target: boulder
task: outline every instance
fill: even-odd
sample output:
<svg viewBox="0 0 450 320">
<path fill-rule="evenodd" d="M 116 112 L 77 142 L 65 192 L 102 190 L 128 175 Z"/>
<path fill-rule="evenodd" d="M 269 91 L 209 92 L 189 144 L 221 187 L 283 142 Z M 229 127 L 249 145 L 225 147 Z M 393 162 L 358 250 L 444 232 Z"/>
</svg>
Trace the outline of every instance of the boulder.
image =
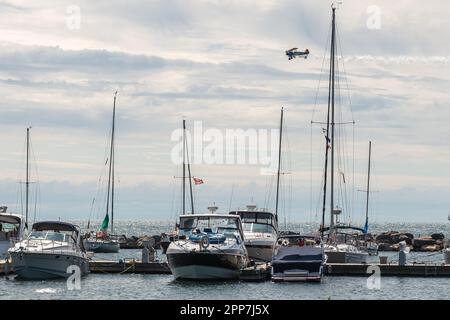
<svg viewBox="0 0 450 320">
<path fill-rule="evenodd" d="M 425 245 L 420 248 L 420 251 L 431 252 L 436 252 L 441 250 L 441 247 L 439 245 L 433 244 L 435 245 Z"/>
<path fill-rule="evenodd" d="M 392 244 L 392 236 L 398 234 L 398 232 L 396 231 L 389 231 L 377 235 L 375 239 L 377 243 L 387 243 Z"/>
<path fill-rule="evenodd" d="M 382 243 L 378 243 L 378 251 L 393 251 L 392 245 L 389 243 L 380 242 Z"/>
<path fill-rule="evenodd" d="M 435 240 L 443 240 L 445 237 L 443 233 L 435 233 L 431 235 L 431 238 Z"/>
<path fill-rule="evenodd" d="M 413 246 L 415 250 L 420 249 L 418 250 L 422 250 L 422 247 L 427 246 L 434 245 L 436 244 L 436 240 L 435 240 L 430 237 L 423 237 L 421 238 L 417 238 L 412 241 Z"/>
</svg>

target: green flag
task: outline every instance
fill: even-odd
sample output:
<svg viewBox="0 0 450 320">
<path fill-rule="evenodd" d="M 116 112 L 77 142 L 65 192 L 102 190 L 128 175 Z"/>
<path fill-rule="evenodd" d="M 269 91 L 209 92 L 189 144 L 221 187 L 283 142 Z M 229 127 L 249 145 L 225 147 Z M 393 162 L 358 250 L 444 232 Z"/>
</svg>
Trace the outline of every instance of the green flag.
<svg viewBox="0 0 450 320">
<path fill-rule="evenodd" d="M 107 213 L 102 223 L 101 230 L 104 232 L 106 232 L 108 228 L 109 222 L 109 216 Z"/>
</svg>

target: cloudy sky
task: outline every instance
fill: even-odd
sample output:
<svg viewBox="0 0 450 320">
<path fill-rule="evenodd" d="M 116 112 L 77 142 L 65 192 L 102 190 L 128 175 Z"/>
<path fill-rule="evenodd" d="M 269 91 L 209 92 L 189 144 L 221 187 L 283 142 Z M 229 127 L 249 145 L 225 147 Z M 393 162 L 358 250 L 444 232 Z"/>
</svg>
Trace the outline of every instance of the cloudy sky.
<svg viewBox="0 0 450 320">
<path fill-rule="evenodd" d="M 117 219 L 174 218 L 180 210 L 180 166 L 173 163 L 170 153 L 176 144 L 170 137 L 185 118 L 190 129 L 199 120 L 205 129 L 216 129 L 225 134 L 227 129 L 277 129 L 280 109 L 285 108 L 286 137 L 283 148 L 282 214 L 290 220 L 304 221 L 317 220 L 324 146 L 321 125 L 311 126 L 311 120 L 324 122 L 327 93 L 326 72 L 331 11 L 329 1 L 271 0 L 167 0 L 134 1 L 15 0 L 0 2 L 0 151 L 0 203 L 20 212 L 23 195 L 25 127 L 31 126 L 34 157 L 32 195 L 39 188 L 39 218 L 88 219 L 92 202 L 96 196 L 93 217 L 101 216 L 107 141 L 110 128 L 113 94 L 118 89 L 117 110 Z M 356 224 L 363 221 L 364 194 L 356 190 L 365 189 L 368 141 L 373 140 L 373 157 L 371 218 L 376 221 L 445 221 L 450 208 L 450 51 L 448 13 L 450 9 L 449 1 L 345 1 L 337 10 L 340 62 L 340 88 L 342 121 L 356 120 L 355 126 L 344 126 L 346 145 L 345 167 L 347 198 L 346 216 Z M 213 201 L 224 211 L 254 202 L 261 206 L 273 207 L 273 176 L 261 175 L 261 164 L 207 164 L 192 165 L 193 174 L 206 182 L 195 187 L 196 210 L 203 211 Z M 293 47 L 308 48 L 311 53 L 308 59 L 288 60 L 283 51 Z"/>
</svg>

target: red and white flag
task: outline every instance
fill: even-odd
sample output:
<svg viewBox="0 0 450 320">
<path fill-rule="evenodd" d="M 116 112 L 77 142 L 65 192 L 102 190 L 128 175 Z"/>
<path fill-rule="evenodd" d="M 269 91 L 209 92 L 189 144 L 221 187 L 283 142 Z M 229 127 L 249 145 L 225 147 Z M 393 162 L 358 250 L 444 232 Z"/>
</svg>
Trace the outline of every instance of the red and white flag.
<svg viewBox="0 0 450 320">
<path fill-rule="evenodd" d="M 202 179 L 197 178 L 193 177 L 194 183 L 196 185 L 203 184 L 204 183 Z"/>
</svg>

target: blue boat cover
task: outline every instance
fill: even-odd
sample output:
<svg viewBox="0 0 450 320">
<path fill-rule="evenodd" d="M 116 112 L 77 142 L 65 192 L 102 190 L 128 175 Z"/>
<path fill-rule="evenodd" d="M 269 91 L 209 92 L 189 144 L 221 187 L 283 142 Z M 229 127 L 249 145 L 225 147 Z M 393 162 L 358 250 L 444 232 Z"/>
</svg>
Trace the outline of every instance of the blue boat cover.
<svg viewBox="0 0 450 320">
<path fill-rule="evenodd" d="M 189 235 L 188 239 L 191 241 L 196 242 L 200 242 L 200 241 L 205 235 L 208 236 L 209 243 L 212 244 L 218 244 L 223 243 L 226 239 L 225 235 L 221 234 L 207 233 L 202 233 L 204 232 L 200 233 L 194 234 Z"/>
</svg>

